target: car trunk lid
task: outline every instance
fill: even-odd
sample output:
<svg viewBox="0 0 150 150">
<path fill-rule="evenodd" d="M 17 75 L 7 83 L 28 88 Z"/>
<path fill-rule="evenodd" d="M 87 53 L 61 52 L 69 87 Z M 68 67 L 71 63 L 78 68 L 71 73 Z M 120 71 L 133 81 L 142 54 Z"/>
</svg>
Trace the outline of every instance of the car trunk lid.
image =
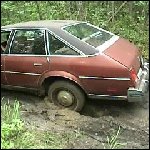
<svg viewBox="0 0 150 150">
<path fill-rule="evenodd" d="M 134 69 L 136 73 L 137 73 L 140 67 L 140 54 L 138 49 L 132 42 L 131 44 L 128 40 L 121 38 L 119 38 L 116 42 L 104 51 L 103 53 L 108 56 L 117 61 L 128 68 L 129 70 Z"/>
</svg>

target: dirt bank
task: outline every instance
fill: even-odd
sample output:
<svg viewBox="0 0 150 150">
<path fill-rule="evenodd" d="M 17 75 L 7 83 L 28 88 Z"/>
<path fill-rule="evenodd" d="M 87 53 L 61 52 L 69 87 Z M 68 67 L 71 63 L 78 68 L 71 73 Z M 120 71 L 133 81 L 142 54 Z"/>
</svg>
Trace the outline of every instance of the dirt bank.
<svg viewBox="0 0 150 150">
<path fill-rule="evenodd" d="M 141 103 L 130 103 L 119 101 L 111 101 L 91 100 L 87 100 L 86 105 L 81 113 L 74 112 L 68 110 L 60 109 L 52 104 L 47 102 L 46 98 L 40 97 L 35 96 L 28 93 L 17 92 L 4 90 L 1 90 L 1 97 L 5 97 L 5 99 L 9 99 L 12 104 L 15 99 L 19 100 L 22 107 L 21 110 L 22 116 L 26 123 L 28 129 L 34 128 L 39 131 L 51 131 L 55 132 L 59 134 L 69 133 L 76 136 L 76 138 L 70 139 L 68 143 L 64 148 L 74 148 L 72 149 L 81 148 L 90 148 L 103 149 L 105 145 L 108 145 L 107 137 L 116 134 L 120 126 L 120 133 L 118 137 L 118 142 L 126 144 L 122 148 L 127 149 L 125 148 L 140 149 L 149 149 L 149 101 Z M 5 103 L 5 100 L 2 100 L 2 104 Z M 147 98 L 148 100 L 149 95 L 148 93 Z"/>
</svg>

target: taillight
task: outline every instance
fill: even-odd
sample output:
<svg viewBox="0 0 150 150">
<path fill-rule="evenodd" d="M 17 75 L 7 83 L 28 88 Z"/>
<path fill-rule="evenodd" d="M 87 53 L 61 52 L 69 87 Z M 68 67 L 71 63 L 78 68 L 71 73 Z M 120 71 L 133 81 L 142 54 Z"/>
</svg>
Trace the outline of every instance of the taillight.
<svg viewBox="0 0 150 150">
<path fill-rule="evenodd" d="M 130 71 L 130 75 L 131 79 L 134 83 L 135 84 L 137 82 L 138 78 L 134 69 L 132 68 Z"/>
</svg>

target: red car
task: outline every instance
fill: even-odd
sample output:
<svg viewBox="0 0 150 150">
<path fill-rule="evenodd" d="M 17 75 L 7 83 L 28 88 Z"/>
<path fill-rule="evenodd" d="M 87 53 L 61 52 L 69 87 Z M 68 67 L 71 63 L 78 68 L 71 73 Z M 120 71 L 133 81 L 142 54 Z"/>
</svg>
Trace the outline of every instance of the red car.
<svg viewBox="0 0 150 150">
<path fill-rule="evenodd" d="M 87 97 L 92 98 L 120 100 L 127 100 L 130 102 L 135 102 L 142 101 L 149 88 L 149 63 L 144 63 L 138 49 L 133 44 L 126 40 L 105 30 L 85 22 L 66 20 L 47 20 L 43 21 L 33 21 L 4 26 L 1 27 L 1 83 L 2 87 L 9 88 L 38 91 L 39 95 L 48 95 L 48 98 L 58 106 L 68 108 L 79 112 L 83 107 Z"/>
</svg>

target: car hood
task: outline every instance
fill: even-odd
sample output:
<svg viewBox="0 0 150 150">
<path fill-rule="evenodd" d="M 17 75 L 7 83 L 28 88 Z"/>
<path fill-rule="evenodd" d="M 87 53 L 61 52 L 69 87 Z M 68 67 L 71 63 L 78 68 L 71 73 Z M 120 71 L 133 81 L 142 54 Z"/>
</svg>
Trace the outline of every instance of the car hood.
<svg viewBox="0 0 150 150">
<path fill-rule="evenodd" d="M 136 72 L 137 73 L 140 67 L 140 58 L 139 60 L 140 53 L 138 49 L 134 44 L 129 42 L 128 40 L 121 38 L 119 38 L 116 42 L 104 51 L 102 52 L 106 55 L 117 61 L 128 68 L 129 69 L 134 68 Z"/>
</svg>

